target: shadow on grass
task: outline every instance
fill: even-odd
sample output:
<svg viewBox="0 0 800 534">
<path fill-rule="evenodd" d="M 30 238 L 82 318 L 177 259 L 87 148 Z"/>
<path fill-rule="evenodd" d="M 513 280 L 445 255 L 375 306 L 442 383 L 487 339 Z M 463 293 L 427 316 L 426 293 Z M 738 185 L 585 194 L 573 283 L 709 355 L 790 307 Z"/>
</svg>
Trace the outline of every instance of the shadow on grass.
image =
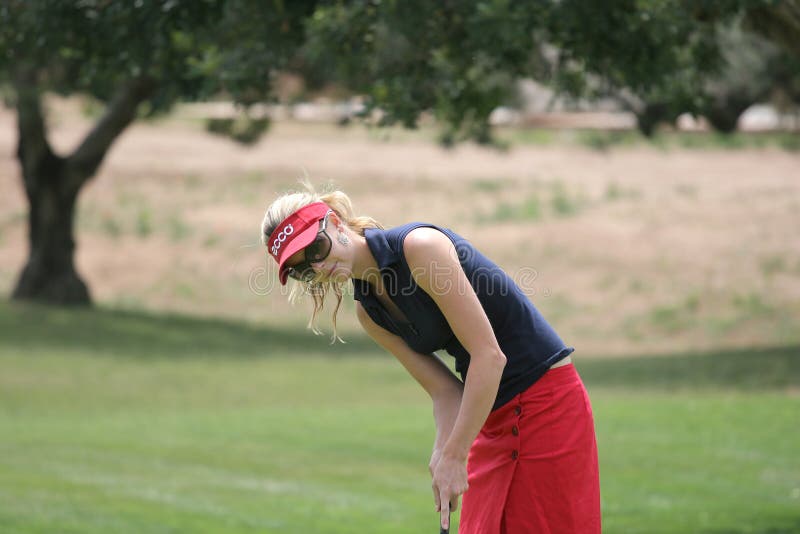
<svg viewBox="0 0 800 534">
<path fill-rule="evenodd" d="M 792 346 L 728 350 L 699 353 L 674 354 L 657 356 L 603 359 L 577 359 L 577 367 L 587 387 L 614 387 L 673 390 L 707 388 L 766 389 L 800 387 L 800 346 Z"/>
<path fill-rule="evenodd" d="M 366 336 L 350 336 L 345 344 L 330 345 L 328 335 L 316 336 L 304 328 L 282 329 L 220 319 L 208 319 L 170 314 L 85 308 L 63 308 L 0 301 L 0 351 L 10 352 L 31 350 L 72 351 L 89 354 L 142 358 L 257 358 L 261 357 L 323 355 L 331 357 L 383 355 L 383 351 Z M 800 388 L 800 345 L 646 357 L 612 358 L 577 358 L 577 366 L 588 387 L 608 387 L 674 390 L 703 388 L 770 389 Z"/>
<path fill-rule="evenodd" d="M 332 356 L 378 354 L 377 346 L 367 338 L 348 339 L 346 344 L 337 343 L 331 346 L 329 334 L 317 336 L 304 328 L 289 330 L 219 319 L 209 319 L 171 314 L 89 308 L 64 308 L 13 302 L 1 302 L 0 307 L 0 350 L 73 350 L 88 354 L 120 356 L 141 358 L 238 357 L 302 356 L 312 354 L 323 354 Z"/>
</svg>

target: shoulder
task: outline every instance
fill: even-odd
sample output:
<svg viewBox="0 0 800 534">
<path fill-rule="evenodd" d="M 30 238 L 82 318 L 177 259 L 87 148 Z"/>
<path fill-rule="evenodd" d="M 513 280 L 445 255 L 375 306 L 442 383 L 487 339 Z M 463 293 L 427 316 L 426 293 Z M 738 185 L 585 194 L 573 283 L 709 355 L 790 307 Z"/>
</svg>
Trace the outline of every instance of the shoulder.
<svg viewBox="0 0 800 534">
<path fill-rule="evenodd" d="M 421 227 L 409 232 L 402 245 L 407 265 L 414 280 L 426 292 L 440 293 L 447 288 L 458 287 L 464 274 L 454 245 L 448 236 L 436 228 L 426 227 Z"/>
<path fill-rule="evenodd" d="M 402 246 L 407 258 L 412 257 L 421 256 L 434 257 L 440 253 L 447 253 L 455 247 L 449 237 L 437 228 L 426 226 L 415 228 L 407 233 L 403 240 Z"/>
<path fill-rule="evenodd" d="M 448 234 L 436 227 L 427 226 L 415 228 L 408 233 L 401 244 L 406 261 L 410 269 L 435 269 L 442 267 L 453 267 L 460 264 L 460 258 L 454 242 Z"/>
</svg>

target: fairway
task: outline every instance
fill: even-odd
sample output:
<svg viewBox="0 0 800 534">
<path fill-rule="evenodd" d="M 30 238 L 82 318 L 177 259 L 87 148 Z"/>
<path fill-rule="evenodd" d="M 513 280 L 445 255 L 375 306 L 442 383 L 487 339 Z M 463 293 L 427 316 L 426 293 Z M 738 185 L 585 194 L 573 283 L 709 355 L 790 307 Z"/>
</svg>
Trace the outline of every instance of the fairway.
<svg viewBox="0 0 800 534">
<path fill-rule="evenodd" d="M 325 337 L 260 329 L 246 324 L 104 310 L 71 312 L 3 303 L 0 309 L 0 530 L 4 532 L 131 532 L 404 533 L 433 532 L 437 525 L 426 466 L 434 432 L 430 406 L 424 393 L 391 357 L 383 355 L 364 339 L 329 348 Z M 779 350 L 635 359 L 576 359 L 593 399 L 600 449 L 604 524 L 606 533 L 786 534 L 800 531 L 800 463 L 797 446 L 800 435 L 800 358 L 797 346 Z"/>
</svg>

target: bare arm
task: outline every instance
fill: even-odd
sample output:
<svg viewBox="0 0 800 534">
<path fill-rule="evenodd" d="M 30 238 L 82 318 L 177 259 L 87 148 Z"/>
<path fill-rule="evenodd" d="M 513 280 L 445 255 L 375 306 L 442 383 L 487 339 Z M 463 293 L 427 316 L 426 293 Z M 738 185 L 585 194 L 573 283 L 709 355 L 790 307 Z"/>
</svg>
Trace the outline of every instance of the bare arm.
<svg viewBox="0 0 800 534">
<path fill-rule="evenodd" d="M 456 337 L 470 354 L 470 365 L 458 415 L 452 431 L 442 451 L 442 458 L 434 475 L 434 484 L 439 487 L 442 509 L 442 525 L 446 526 L 445 512 L 449 512 L 449 504 L 467 489 L 465 464 L 470 447 L 488 417 L 497 394 L 506 359 L 499 346 L 488 318 L 461 266 L 454 246 L 447 236 L 433 228 L 419 228 L 409 233 L 404 243 L 404 248 L 406 259 L 416 282 L 435 302 L 447 320 Z"/>
</svg>

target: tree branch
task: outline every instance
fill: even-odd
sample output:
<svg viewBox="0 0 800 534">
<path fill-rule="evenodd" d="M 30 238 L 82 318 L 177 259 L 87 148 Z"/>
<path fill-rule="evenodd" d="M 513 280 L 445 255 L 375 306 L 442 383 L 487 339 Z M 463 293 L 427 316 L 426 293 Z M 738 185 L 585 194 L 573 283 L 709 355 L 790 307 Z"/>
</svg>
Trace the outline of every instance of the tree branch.
<svg viewBox="0 0 800 534">
<path fill-rule="evenodd" d="M 800 41 L 797 36 L 800 31 L 800 0 L 789 0 L 774 6 L 755 8 L 746 12 L 745 20 L 746 24 L 755 31 L 796 56 L 800 57 Z"/>
<path fill-rule="evenodd" d="M 67 159 L 69 186 L 72 190 L 76 191 L 93 176 L 114 141 L 135 118 L 138 106 L 151 95 L 156 86 L 155 81 L 148 77 L 140 77 L 124 83 L 107 106 L 105 114 L 88 134 L 79 147 Z"/>
</svg>

